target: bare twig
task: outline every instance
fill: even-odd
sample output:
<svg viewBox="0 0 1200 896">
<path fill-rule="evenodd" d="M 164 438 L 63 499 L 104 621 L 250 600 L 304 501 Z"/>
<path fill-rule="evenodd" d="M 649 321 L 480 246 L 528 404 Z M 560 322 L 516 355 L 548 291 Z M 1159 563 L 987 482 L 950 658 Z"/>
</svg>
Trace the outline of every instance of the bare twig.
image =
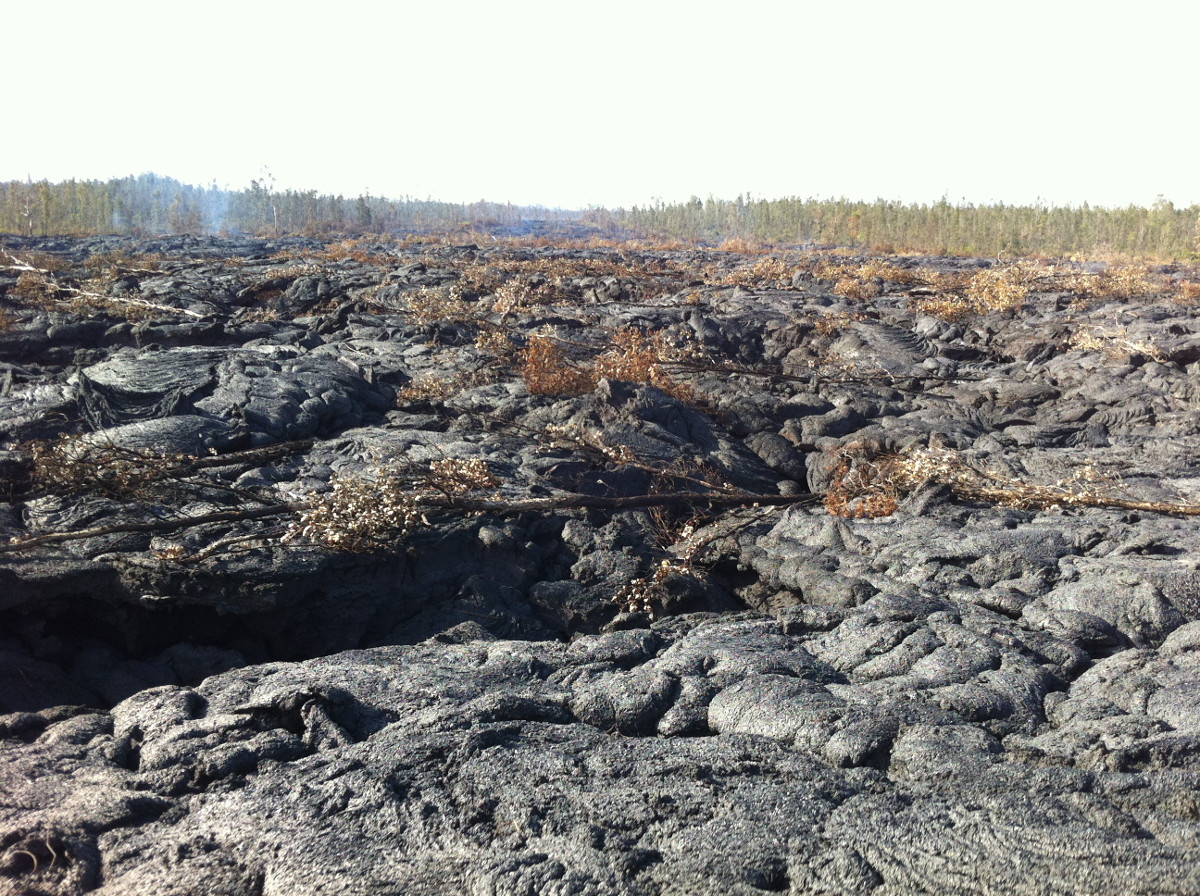
<svg viewBox="0 0 1200 896">
<path fill-rule="evenodd" d="M 233 509 L 195 516 L 140 522 L 119 523 L 70 532 L 55 532 L 23 539 L 15 539 L 7 544 L 0 544 L 0 554 L 13 553 L 36 547 L 116 534 L 136 534 L 169 532 L 210 523 L 249 520 L 284 515 L 302 510 L 309 506 L 308 502 L 300 501 L 262 507 Z"/>
</svg>

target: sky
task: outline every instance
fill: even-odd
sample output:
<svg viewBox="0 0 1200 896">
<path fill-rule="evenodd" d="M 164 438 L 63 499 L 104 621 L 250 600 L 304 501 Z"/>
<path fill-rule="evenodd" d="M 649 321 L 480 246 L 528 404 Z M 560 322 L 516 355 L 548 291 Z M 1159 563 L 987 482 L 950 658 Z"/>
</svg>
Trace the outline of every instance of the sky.
<svg viewBox="0 0 1200 896">
<path fill-rule="evenodd" d="M 0 144 L 0 180 L 105 179 L 150 171 L 189 183 L 242 189 L 258 178 L 277 188 L 462 202 L 481 200 L 562 208 L 619 207 L 702 198 L 837 198 L 931 202 L 1125 206 L 1153 204 L 1160 196 L 1180 207 L 1200 204 L 1199 4 L 1167 0 L 1104 4 L 1066 0 L 979 2 L 916 0 L 682 2 L 611 0 L 595 3 L 488 0 L 304 3 L 249 0 L 175 4 L 137 0 L 23 2 L 5 12 L 5 102 Z"/>
</svg>

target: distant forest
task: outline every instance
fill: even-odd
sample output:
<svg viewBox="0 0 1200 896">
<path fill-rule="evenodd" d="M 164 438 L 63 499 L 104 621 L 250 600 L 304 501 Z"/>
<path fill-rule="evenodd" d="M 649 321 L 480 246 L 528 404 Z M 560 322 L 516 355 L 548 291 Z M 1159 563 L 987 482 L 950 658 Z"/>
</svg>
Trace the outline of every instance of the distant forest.
<svg viewBox="0 0 1200 896">
<path fill-rule="evenodd" d="M 952 203 L 908 204 L 880 199 L 873 202 L 825 199 L 693 199 L 682 203 L 655 203 L 631 209 L 566 211 L 488 202 L 465 204 L 365 195 L 348 198 L 309 191 L 275 190 L 267 178 L 241 190 L 187 185 L 169 177 L 149 173 L 104 181 L 12 181 L 0 183 L 0 232 L 27 235 L 141 234 L 227 232 L 265 235 L 303 234 L 316 237 L 522 227 L 532 221 L 579 225 L 600 238 L 637 238 L 714 245 L 730 241 L 761 246 L 839 246 L 884 253 L 906 251 L 962 255 L 1123 256 L 1170 261 L 1200 261 L 1200 205 L 1181 209 L 1161 199 L 1149 207 L 1129 206 L 1124 208 Z"/>
<path fill-rule="evenodd" d="M 151 173 L 102 181 L 71 180 L 59 183 L 20 181 L 0 182 L 0 231 L 28 236 L 48 235 L 244 233 L 267 236 L 300 234 L 317 237 L 326 236 L 452 229 L 493 224 L 514 224 L 531 218 L 546 219 L 559 213 L 488 202 L 460 204 L 405 198 L 396 200 L 366 195 L 351 197 L 320 195 L 316 191 L 274 190 L 267 179 L 251 181 L 250 187 L 235 191 L 216 186 L 197 187 Z"/>
</svg>

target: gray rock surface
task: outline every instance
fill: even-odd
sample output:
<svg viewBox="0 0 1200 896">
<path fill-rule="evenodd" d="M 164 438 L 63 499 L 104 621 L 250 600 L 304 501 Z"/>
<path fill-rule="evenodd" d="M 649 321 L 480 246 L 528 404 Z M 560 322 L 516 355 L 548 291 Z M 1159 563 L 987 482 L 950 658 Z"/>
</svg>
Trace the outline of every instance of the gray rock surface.
<svg viewBox="0 0 1200 896">
<path fill-rule="evenodd" d="M 778 267 L 728 252 L 495 246 L 169 238 L 158 240 L 12 240 L 9 250 L 57 252 L 60 283 L 82 282 L 85 259 L 121 248 L 147 260 L 87 316 L 18 298 L 15 273 L 0 274 L 0 528 L 0 894 L 737 894 L 1200 894 L 1200 538 L 1191 517 L 1153 511 L 1200 501 L 1200 322 L 1166 295 L 1093 299 L 1082 322 L 1070 294 L 1033 292 L 1019 309 L 939 320 L 906 285 L 876 276 L 874 299 L 848 299 L 798 255 Z M 495 478 L 486 513 L 427 508 L 416 531 L 365 554 L 285 536 L 294 510 L 338 481 L 374 476 L 377 512 L 389 474 L 419 492 L 446 461 L 481 461 Z M 852 498 L 839 517 L 822 504 L 849 474 L 936 448 L 1001 481 L 1135 498 L 1142 506 L 982 500 L 933 481 L 897 491 L 883 516 Z M 519 354 L 537 337 L 552 337 L 576 372 L 598 363 L 595 378 L 576 388 L 531 390 Z M 632 376 L 618 355 L 631 329 L 654 341 L 656 373 Z M 892 259 L 905 270 L 975 271 L 988 260 Z M 1083 322 L 1121 321 L 1099 343 L 1071 339 Z M 64 531 L 84 536 L 10 550 L 8 542 Z M 738 491 L 764 499 L 728 508 L 704 500 Z M 664 508 L 635 503 L 654 493 L 692 496 Z M 69 464 L 90 455 L 108 476 Z M 156 304 L 153 315 L 129 310 L 138 297 Z M 48 479 L 45 457 L 67 472 Z"/>
</svg>

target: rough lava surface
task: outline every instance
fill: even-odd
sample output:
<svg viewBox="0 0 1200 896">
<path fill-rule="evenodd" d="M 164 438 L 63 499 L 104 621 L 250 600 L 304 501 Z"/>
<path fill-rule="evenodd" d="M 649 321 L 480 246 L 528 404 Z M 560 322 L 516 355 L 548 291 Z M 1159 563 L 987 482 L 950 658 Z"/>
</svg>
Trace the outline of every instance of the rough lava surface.
<svg viewBox="0 0 1200 896">
<path fill-rule="evenodd" d="M 851 463 L 936 448 L 1010 483 L 1094 485 L 1151 504 L 1200 504 L 1200 322 L 1169 290 L 1178 271 L 1156 271 L 1163 293 L 1096 299 L 1036 288 L 1012 309 L 934 317 L 913 285 L 879 277 L 865 298 L 814 272 L 810 256 L 525 243 L 171 237 L 154 240 L 7 238 L 0 279 L 0 535 L 6 545 L 49 533 L 95 531 L 90 536 L 0 553 L 0 893 L 54 896 L 381 894 L 1200 894 L 1200 534 L 1192 517 L 1124 507 L 973 500 L 934 480 L 900 493 L 886 515 L 830 514 L 823 501 Z M 327 493 L 333 480 L 482 460 L 498 482 L 486 496 L 497 505 L 547 500 L 528 512 L 434 513 L 388 549 L 357 554 L 285 536 L 296 517 L 271 510 Z M 146 489 L 102 479 L 46 485 L 33 464 L 37 449 L 59 444 L 185 466 Z M 572 371 L 598 370 L 574 395 L 529 388 L 521 358 L 541 338 Z M 692 490 L 696 500 L 659 507 L 554 507 L 566 495 L 613 499 Z M 971 275 L 991 260 L 894 258 L 893 269 Z M 636 378 L 613 352 L 655 345 L 654 374 Z M 53 289 L 35 302 L 17 264 L 48 270 Z M 707 505 L 704 494 L 771 495 L 778 503 Z"/>
</svg>

